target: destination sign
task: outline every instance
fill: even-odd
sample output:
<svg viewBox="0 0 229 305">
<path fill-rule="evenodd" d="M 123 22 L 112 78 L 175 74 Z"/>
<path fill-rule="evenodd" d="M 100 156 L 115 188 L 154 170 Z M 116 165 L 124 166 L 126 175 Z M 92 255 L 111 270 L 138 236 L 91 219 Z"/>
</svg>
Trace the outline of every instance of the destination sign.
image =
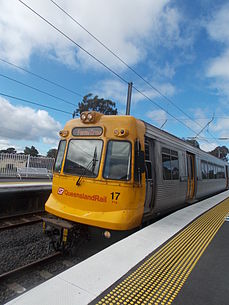
<svg viewBox="0 0 229 305">
<path fill-rule="evenodd" d="M 104 130 L 100 127 L 75 127 L 74 129 L 73 127 L 72 134 L 74 136 L 98 136 L 102 135 L 103 131 Z"/>
</svg>

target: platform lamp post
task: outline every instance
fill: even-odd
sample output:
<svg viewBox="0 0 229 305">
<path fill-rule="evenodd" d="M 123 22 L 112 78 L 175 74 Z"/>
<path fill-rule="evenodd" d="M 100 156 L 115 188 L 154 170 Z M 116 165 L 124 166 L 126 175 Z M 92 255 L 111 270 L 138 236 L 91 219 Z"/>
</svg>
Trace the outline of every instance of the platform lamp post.
<svg viewBox="0 0 229 305">
<path fill-rule="evenodd" d="M 127 98 L 126 111 L 126 115 L 130 115 L 131 98 L 132 93 L 132 89 L 133 83 L 131 82 L 129 83 L 128 84 L 128 91 Z"/>
</svg>

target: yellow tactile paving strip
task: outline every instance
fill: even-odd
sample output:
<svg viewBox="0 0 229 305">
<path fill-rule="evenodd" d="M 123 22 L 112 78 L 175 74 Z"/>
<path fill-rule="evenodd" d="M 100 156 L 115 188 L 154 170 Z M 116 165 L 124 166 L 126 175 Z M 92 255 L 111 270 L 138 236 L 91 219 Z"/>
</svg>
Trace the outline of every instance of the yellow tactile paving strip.
<svg viewBox="0 0 229 305">
<path fill-rule="evenodd" d="M 133 272 L 129 273 L 120 281 L 112 287 L 107 293 L 102 295 L 94 304 L 100 305 L 129 304 L 152 304 L 159 305 L 171 304 L 182 287 L 201 256 L 217 232 L 224 222 L 225 218 L 229 211 L 229 199 L 227 199 L 198 218 L 189 225 L 156 252 L 152 254 L 139 265 Z"/>
</svg>

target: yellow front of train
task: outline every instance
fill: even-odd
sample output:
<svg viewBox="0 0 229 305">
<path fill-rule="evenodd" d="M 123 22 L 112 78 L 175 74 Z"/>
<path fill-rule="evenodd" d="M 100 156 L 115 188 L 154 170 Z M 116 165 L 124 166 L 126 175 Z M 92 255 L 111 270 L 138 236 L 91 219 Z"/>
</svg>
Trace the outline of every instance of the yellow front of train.
<svg viewBox="0 0 229 305">
<path fill-rule="evenodd" d="M 145 190 L 144 167 L 144 139 L 145 127 L 143 123 L 131 116 L 117 116 L 105 115 L 95 112 L 84 112 L 79 119 L 74 119 L 68 122 L 60 133 L 61 139 L 59 145 L 58 152 L 54 168 L 52 193 L 45 205 L 45 210 L 63 219 L 78 223 L 110 230 L 127 230 L 135 228 L 141 224 L 144 207 Z"/>
</svg>

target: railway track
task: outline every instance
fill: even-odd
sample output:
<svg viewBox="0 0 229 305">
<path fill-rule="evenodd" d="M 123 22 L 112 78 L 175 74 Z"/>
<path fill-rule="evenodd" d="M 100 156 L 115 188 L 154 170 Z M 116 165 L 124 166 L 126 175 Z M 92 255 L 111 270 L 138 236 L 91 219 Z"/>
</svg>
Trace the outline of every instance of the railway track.
<svg viewBox="0 0 229 305">
<path fill-rule="evenodd" d="M 62 253 L 60 252 L 56 252 L 52 254 L 50 254 L 50 255 L 32 262 L 25 265 L 9 271 L 4 273 L 0 274 L 0 281 L 2 281 L 11 276 L 14 276 L 21 272 L 27 271 L 27 270 L 31 268 L 40 266 L 40 265 L 53 259 L 62 255 Z"/>
<path fill-rule="evenodd" d="M 48 271 L 49 265 L 56 264 L 59 258 L 61 258 L 62 254 L 61 252 L 56 252 L 44 257 L 36 260 L 32 262 L 4 273 L 0 274 L 0 295 L 1 293 L 0 302 L 2 305 L 23 293 L 35 287 L 55 275 Z"/>
<path fill-rule="evenodd" d="M 30 213 L 17 216 L 6 217 L 1 219 L 0 220 L 0 231 L 7 230 L 12 228 L 16 228 L 22 226 L 28 225 L 40 222 L 42 221 L 41 216 L 45 216 L 45 212 L 37 212 L 35 213 Z"/>
</svg>

